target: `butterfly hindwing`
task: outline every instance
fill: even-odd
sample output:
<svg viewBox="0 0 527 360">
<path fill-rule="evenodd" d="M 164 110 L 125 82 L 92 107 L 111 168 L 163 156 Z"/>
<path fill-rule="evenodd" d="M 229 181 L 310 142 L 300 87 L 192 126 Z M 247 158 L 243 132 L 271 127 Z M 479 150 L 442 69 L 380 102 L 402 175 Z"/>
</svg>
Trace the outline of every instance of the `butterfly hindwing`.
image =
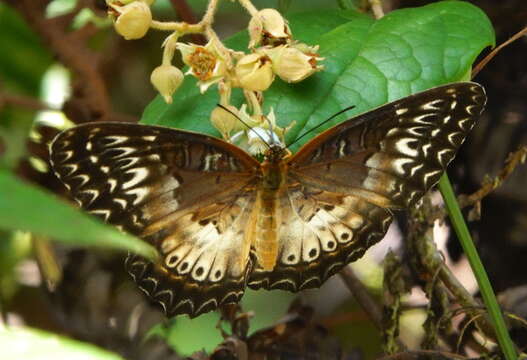
<svg viewBox="0 0 527 360">
<path fill-rule="evenodd" d="M 372 245 L 382 239 L 392 218 L 391 210 L 412 206 L 437 182 L 482 111 L 486 100 L 483 88 L 476 83 L 458 83 L 439 87 L 398 100 L 351 119 L 326 131 L 301 148 L 289 161 L 288 188 L 282 199 L 282 227 L 277 265 L 273 271 L 266 271 L 257 266 L 249 281 L 249 285 L 256 288 L 282 288 L 295 291 L 299 289 L 319 286 L 329 276 L 346 264 L 358 258 Z M 353 234 L 346 243 L 340 236 L 346 233 Z M 288 261 L 288 255 L 296 262 Z"/>
<path fill-rule="evenodd" d="M 370 203 L 355 195 L 346 195 L 325 191 L 295 183 L 290 186 L 287 193 L 282 196 L 280 201 L 282 210 L 278 257 L 275 268 L 271 272 L 265 271 L 257 263 L 247 285 L 253 288 L 280 289 L 296 292 L 304 289 L 319 287 L 328 278 L 347 264 L 361 257 L 367 248 L 384 236 L 392 219 L 392 215 L 390 211 Z"/>
<path fill-rule="evenodd" d="M 73 196 L 85 210 L 153 244 L 162 253 L 162 263 L 154 264 L 132 254 L 127 261 L 127 268 L 141 288 L 153 298 L 162 304 L 168 314 L 187 313 L 193 316 L 224 303 L 238 302 L 245 289 L 246 273 L 250 268 L 249 245 L 243 234 L 254 203 L 254 191 L 245 191 L 246 186 L 254 187 L 254 174 L 259 165 L 254 159 L 241 150 L 217 139 L 203 135 L 164 128 L 121 123 L 93 123 L 75 127 L 58 135 L 51 147 L 51 161 L 57 176 L 66 184 Z"/>
</svg>

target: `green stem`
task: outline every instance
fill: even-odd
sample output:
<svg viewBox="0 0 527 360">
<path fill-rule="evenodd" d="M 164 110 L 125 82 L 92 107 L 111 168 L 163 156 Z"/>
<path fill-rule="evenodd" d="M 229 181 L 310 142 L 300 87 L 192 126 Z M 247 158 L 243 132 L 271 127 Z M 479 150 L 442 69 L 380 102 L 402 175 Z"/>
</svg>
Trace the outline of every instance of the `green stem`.
<svg viewBox="0 0 527 360">
<path fill-rule="evenodd" d="M 446 172 L 441 178 L 439 182 L 439 187 L 445 202 L 452 224 L 466 255 L 479 286 L 480 291 L 494 327 L 498 341 L 504 355 L 507 360 L 517 360 L 517 353 L 508 332 L 499 306 L 486 272 L 480 259 L 471 237 L 470 233 L 462 215 Z"/>
</svg>

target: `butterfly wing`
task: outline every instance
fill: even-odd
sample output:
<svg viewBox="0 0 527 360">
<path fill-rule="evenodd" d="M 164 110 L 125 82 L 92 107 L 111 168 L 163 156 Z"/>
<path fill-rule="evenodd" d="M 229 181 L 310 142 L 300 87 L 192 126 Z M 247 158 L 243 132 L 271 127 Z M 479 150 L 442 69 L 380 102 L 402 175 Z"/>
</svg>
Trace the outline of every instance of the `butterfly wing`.
<svg viewBox="0 0 527 360">
<path fill-rule="evenodd" d="M 81 207 L 128 232 L 138 236 L 155 246 L 162 256 L 162 262 L 154 264 L 134 255 L 128 257 L 126 267 L 141 289 L 163 306 L 168 315 L 184 313 L 194 316 L 213 309 L 221 304 L 237 302 L 243 294 L 247 273 L 251 267 L 249 253 L 251 240 L 244 231 L 250 218 L 255 196 L 253 190 L 259 163 L 243 151 L 218 139 L 199 134 L 158 127 L 123 123 L 92 123 L 78 126 L 59 134 L 51 146 L 51 159 L 53 168 L 57 175 L 66 185 Z"/>
<path fill-rule="evenodd" d="M 391 210 L 412 206 L 437 182 L 484 108 L 486 97 L 482 87 L 474 83 L 457 83 L 431 89 L 390 103 L 352 119 L 326 131 L 301 148 L 289 161 L 288 186 L 281 199 L 282 215 L 277 266 L 270 272 L 257 265 L 247 284 L 254 288 L 281 288 L 293 291 L 317 286 L 348 263 L 358 258 L 372 245 L 382 239 L 392 219 Z"/>
</svg>

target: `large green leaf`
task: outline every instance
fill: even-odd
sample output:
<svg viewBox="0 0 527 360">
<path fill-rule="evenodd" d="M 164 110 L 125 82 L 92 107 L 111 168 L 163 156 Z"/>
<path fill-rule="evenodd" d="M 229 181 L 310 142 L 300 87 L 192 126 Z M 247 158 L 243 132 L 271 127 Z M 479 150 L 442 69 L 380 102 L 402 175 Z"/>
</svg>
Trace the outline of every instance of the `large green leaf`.
<svg viewBox="0 0 527 360">
<path fill-rule="evenodd" d="M 284 126 L 295 120 L 295 126 L 288 132 L 286 141 L 290 142 L 305 130 L 310 129 L 340 110 L 353 104 L 356 108 L 347 114 L 346 118 L 353 114 L 358 114 L 382 104 L 440 84 L 462 80 L 470 70 L 473 62 L 482 49 L 494 43 L 494 34 L 490 21 L 480 9 L 466 2 L 448 1 L 431 4 L 418 8 L 397 10 L 376 21 L 362 14 L 350 11 L 333 11 L 304 13 L 288 16 L 296 38 L 311 45 L 320 44 L 320 53 L 324 58 L 325 70 L 298 84 L 291 85 L 277 80 L 265 94 L 265 106 L 274 108 L 279 123 Z M 188 77 L 175 95 L 173 104 L 167 106 L 159 96 L 146 108 L 142 119 L 143 123 L 170 126 L 218 135 L 208 120 L 210 112 L 218 101 L 217 93 L 212 88 L 204 95 L 200 95 L 193 79 Z M 242 35 L 235 35 L 227 44 L 232 47 L 240 49 L 240 42 L 247 39 Z M 324 129 L 344 120 L 344 116 L 310 134 L 311 138 Z M 234 103 L 241 101 L 241 96 L 236 94 Z"/>
<path fill-rule="evenodd" d="M 150 258 L 155 258 L 155 250 L 145 242 L 126 234 L 120 232 L 114 228 L 106 225 L 94 218 L 83 213 L 58 199 L 53 195 L 35 186 L 25 183 L 6 170 L 0 170 L 0 229 L 29 231 L 33 233 L 50 237 L 55 240 L 86 246 L 100 246 L 128 250 Z"/>
<path fill-rule="evenodd" d="M 49 359 L 58 360 L 122 360 L 122 357 L 107 351 L 101 349 L 93 345 L 73 340 L 43 331 L 29 328 L 9 327 L 11 328 L 0 327 L 0 338 L 1 358 L 4 360 L 45 360 Z"/>
</svg>

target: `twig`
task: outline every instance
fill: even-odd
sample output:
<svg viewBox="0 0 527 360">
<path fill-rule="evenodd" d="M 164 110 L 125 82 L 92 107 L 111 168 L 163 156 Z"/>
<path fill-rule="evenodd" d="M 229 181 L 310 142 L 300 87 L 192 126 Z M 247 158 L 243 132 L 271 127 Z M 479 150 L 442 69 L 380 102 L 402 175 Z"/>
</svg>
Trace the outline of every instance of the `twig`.
<svg viewBox="0 0 527 360">
<path fill-rule="evenodd" d="M 377 328 L 382 330 L 382 312 L 380 306 L 376 302 L 371 296 L 364 285 L 362 283 L 355 275 L 353 270 L 350 266 L 346 266 L 340 271 L 339 275 L 352 294 L 357 302 L 358 302 L 367 314 L 372 322 Z"/>
<path fill-rule="evenodd" d="M 60 61 L 77 75 L 77 84 L 81 84 L 77 90 L 79 100 L 82 99 L 82 104 L 88 111 L 91 120 L 100 120 L 107 119 L 110 109 L 109 99 L 104 81 L 98 70 L 98 57 L 86 47 L 83 41 L 78 40 L 82 37 L 91 34 L 90 30 L 81 29 L 76 32 L 70 33 L 66 27 L 70 25 L 66 22 L 71 16 L 50 19 L 45 18 L 45 9 L 48 2 L 43 0 L 6 0 L 10 5 L 19 10 L 28 23 L 43 39 L 57 56 Z"/>
<path fill-rule="evenodd" d="M 12 105 L 28 109 L 37 110 L 61 110 L 52 107 L 37 99 L 31 97 L 19 95 L 15 95 L 4 93 L 0 93 L 0 107 L 7 105 Z"/>
<path fill-rule="evenodd" d="M 527 34 L 527 26 L 521 30 L 505 42 L 501 44 L 492 51 L 482 60 L 476 65 L 472 71 L 472 78 L 474 78 L 486 65 L 500 50 L 521 37 Z"/>
<path fill-rule="evenodd" d="M 194 24 L 198 22 L 198 20 L 186 0 L 171 0 L 171 3 L 180 19 L 182 21 L 190 24 Z M 189 36 L 191 36 L 192 42 L 198 44 L 202 45 L 206 43 L 206 40 L 204 36 L 200 34 L 193 34 Z"/>
<path fill-rule="evenodd" d="M 458 196 L 458 200 L 461 207 L 464 207 L 475 204 L 480 201 L 491 192 L 500 186 L 513 172 L 518 165 L 525 163 L 527 156 L 527 146 L 523 145 L 517 150 L 509 155 L 505 165 L 494 179 L 485 184 L 477 191 L 469 195 L 462 195 Z"/>
<path fill-rule="evenodd" d="M 419 350 L 417 351 L 407 351 L 377 358 L 377 360 L 391 360 L 414 359 L 428 358 L 449 359 L 462 359 L 464 360 L 469 358 L 458 354 L 447 352 L 442 351 L 424 350 Z"/>
</svg>

